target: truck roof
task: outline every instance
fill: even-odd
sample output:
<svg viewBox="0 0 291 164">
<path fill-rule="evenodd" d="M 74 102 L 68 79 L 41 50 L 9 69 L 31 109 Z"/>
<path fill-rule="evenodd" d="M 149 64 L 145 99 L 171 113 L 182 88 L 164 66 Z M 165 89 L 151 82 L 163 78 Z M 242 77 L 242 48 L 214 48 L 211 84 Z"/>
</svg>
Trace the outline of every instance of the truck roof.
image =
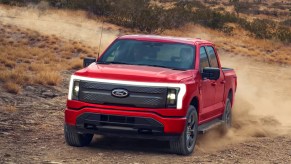
<svg viewBox="0 0 291 164">
<path fill-rule="evenodd" d="M 139 40 L 148 41 L 165 42 L 171 42 L 187 44 L 196 45 L 198 43 L 208 43 L 212 44 L 211 42 L 204 40 L 203 40 L 199 38 L 194 38 L 178 37 L 168 36 L 150 35 L 124 35 L 122 36 L 121 36 L 117 39 L 128 39 Z"/>
</svg>

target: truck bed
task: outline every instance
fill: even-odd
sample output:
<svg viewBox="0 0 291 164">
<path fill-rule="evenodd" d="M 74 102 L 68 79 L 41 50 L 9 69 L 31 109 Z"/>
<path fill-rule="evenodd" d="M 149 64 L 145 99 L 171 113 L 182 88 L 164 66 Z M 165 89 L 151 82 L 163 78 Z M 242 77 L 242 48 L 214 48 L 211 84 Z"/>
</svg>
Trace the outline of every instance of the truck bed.
<svg viewBox="0 0 291 164">
<path fill-rule="evenodd" d="M 228 94 L 228 90 L 229 92 L 230 88 L 233 88 L 233 92 L 235 92 L 237 87 L 237 81 L 236 77 L 237 77 L 235 72 L 234 69 L 230 68 L 222 67 L 222 70 L 224 74 L 225 78 L 225 93 L 224 93 L 225 95 L 223 96 L 227 96 Z"/>
<path fill-rule="evenodd" d="M 235 69 L 232 68 L 222 67 L 222 71 L 226 72 L 224 71 L 231 71 Z"/>
</svg>

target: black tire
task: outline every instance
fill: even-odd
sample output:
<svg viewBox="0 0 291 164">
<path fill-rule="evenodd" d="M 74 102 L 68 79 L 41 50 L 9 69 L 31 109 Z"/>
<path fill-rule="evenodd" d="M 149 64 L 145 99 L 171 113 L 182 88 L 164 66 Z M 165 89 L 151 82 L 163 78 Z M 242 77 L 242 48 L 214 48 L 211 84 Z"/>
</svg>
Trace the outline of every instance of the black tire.
<svg viewBox="0 0 291 164">
<path fill-rule="evenodd" d="M 185 129 L 183 133 L 181 135 L 178 140 L 176 140 L 170 141 L 170 147 L 172 152 L 181 155 L 188 155 L 192 153 L 195 147 L 196 142 L 198 133 L 198 118 L 196 110 L 194 106 L 190 106 L 187 113 L 186 120 Z"/>
<path fill-rule="evenodd" d="M 64 132 L 66 143 L 71 146 L 80 147 L 86 146 L 89 145 L 93 137 L 93 134 L 80 134 L 76 132 L 70 128 L 66 125 L 64 125 Z"/>
<path fill-rule="evenodd" d="M 224 112 L 222 118 L 222 119 L 224 122 L 222 126 L 222 132 L 223 134 L 227 133 L 230 128 L 231 128 L 232 124 L 232 109 L 231 102 L 229 98 L 227 98 L 225 107 Z"/>
</svg>

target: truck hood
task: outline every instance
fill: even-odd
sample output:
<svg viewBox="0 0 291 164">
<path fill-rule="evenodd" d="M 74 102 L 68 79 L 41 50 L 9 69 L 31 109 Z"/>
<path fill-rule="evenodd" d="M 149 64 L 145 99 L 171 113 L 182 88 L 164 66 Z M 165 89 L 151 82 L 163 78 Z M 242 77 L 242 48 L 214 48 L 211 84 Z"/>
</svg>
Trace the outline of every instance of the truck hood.
<svg viewBox="0 0 291 164">
<path fill-rule="evenodd" d="M 195 75 L 196 70 L 189 70 L 185 71 L 168 69 L 166 68 L 146 66 L 127 65 L 119 64 L 98 64 L 94 63 L 89 66 L 83 69 L 76 72 L 75 71 L 75 75 L 86 77 L 95 78 L 107 79 L 118 80 L 134 81 L 151 82 L 179 82 L 184 79 L 192 77 Z"/>
</svg>

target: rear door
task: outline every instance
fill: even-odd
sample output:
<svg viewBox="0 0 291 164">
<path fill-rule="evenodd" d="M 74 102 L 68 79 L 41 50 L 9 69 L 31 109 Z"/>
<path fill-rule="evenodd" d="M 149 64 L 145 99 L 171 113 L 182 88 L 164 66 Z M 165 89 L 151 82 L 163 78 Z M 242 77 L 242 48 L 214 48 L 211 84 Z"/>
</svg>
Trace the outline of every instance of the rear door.
<svg viewBox="0 0 291 164">
<path fill-rule="evenodd" d="M 212 85 L 215 86 L 215 94 L 214 103 L 215 107 L 218 111 L 217 110 L 218 114 L 217 112 L 218 115 L 220 111 L 224 110 L 223 109 L 224 99 L 223 101 L 225 87 L 224 74 L 221 68 L 220 71 L 220 75 L 219 79 L 215 81 Z M 219 64 L 218 59 L 217 53 L 216 53 L 214 48 L 210 45 L 206 46 L 205 46 L 209 59 L 211 67 L 218 68 L 220 68 Z"/>
<path fill-rule="evenodd" d="M 201 102 L 202 102 L 201 106 L 202 108 L 200 112 L 200 119 L 203 123 L 203 121 L 207 121 L 208 119 L 213 117 L 212 114 L 213 110 L 216 110 L 212 107 L 214 107 L 215 101 L 215 86 L 212 84 L 216 82 L 213 80 L 206 79 L 202 79 L 201 84 L 200 93 L 201 91 Z M 204 46 L 201 46 L 200 49 L 200 72 L 202 76 L 203 68 L 212 66 L 210 64 L 206 49 Z"/>
</svg>

